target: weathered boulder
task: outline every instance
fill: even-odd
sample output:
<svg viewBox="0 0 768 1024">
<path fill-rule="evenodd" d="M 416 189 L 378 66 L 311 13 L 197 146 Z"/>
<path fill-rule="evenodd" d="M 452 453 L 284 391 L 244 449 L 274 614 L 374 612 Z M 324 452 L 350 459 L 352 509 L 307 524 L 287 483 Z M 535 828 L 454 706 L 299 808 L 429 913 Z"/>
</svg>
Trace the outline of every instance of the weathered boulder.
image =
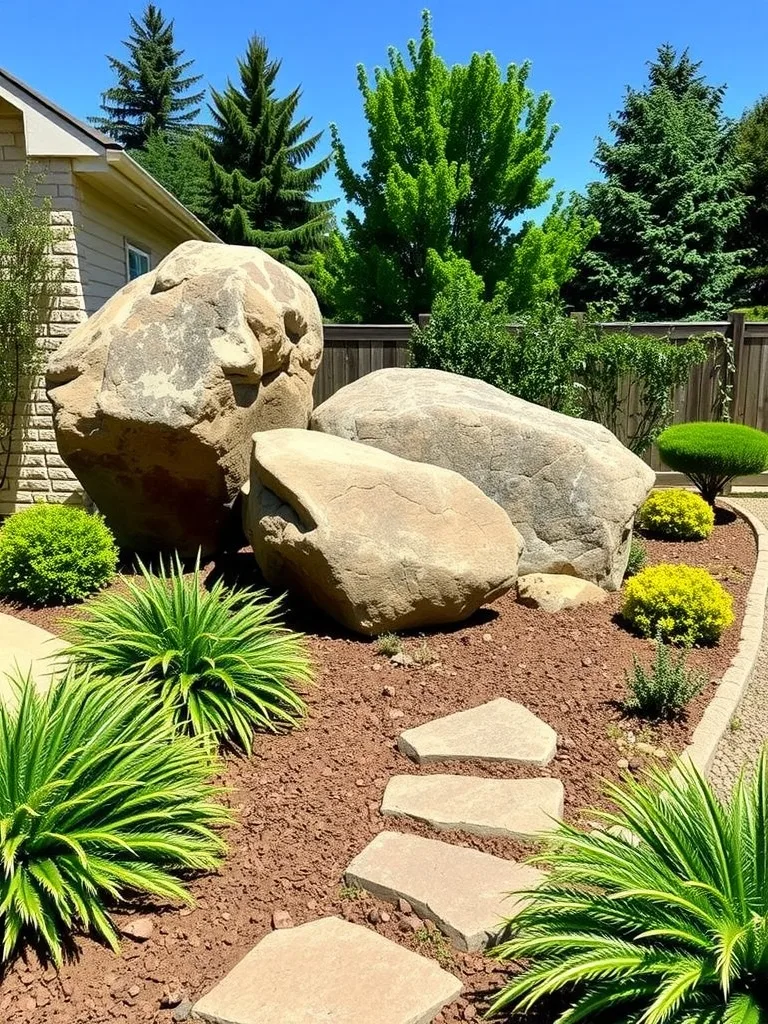
<svg viewBox="0 0 768 1024">
<path fill-rule="evenodd" d="M 655 473 L 600 424 L 559 414 L 517 398 L 481 381 L 437 370 L 392 368 L 376 371 L 341 389 L 313 412 L 311 429 L 365 443 L 406 458 L 452 469 L 467 477 L 504 508 L 524 539 L 519 573 L 543 572 L 576 575 L 612 590 L 620 586 L 628 556 L 633 515 L 653 486 Z"/>
<path fill-rule="evenodd" d="M 315 295 L 302 279 L 258 249 L 192 241 L 182 244 L 150 272 L 121 289 L 95 315 L 74 330 L 49 359 L 47 389 L 54 406 L 56 435 L 60 453 L 106 518 L 122 544 L 136 550 L 178 549 L 184 555 L 215 550 L 221 544 L 231 518 L 230 508 L 247 476 L 253 432 L 280 427 L 306 427 L 312 407 L 312 384 L 322 351 L 322 323 Z"/>
<path fill-rule="evenodd" d="M 371 447 L 314 432 L 286 429 L 255 434 L 249 484 L 244 489 L 243 517 L 245 531 L 264 576 L 269 582 L 295 591 L 312 600 L 348 628 L 366 634 L 459 621 L 515 585 L 520 537 L 503 510 L 470 482 L 452 471 L 402 459 Z"/>
<path fill-rule="evenodd" d="M 608 598 L 607 592 L 589 581 L 570 576 L 558 574 L 534 573 L 519 577 L 517 582 L 519 602 L 527 606 L 540 609 L 547 612 L 556 612 L 581 606 L 587 604 L 603 604 Z"/>
</svg>

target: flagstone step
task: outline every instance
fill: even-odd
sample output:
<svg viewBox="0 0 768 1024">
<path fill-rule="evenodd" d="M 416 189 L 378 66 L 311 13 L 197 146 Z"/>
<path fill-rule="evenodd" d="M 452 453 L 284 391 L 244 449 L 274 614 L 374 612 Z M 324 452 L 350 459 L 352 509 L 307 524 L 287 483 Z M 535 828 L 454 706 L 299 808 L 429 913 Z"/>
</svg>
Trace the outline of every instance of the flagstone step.
<svg viewBox="0 0 768 1024">
<path fill-rule="evenodd" d="M 552 728 L 522 705 L 504 698 L 498 698 L 480 706 L 439 718 L 403 732 L 398 736 L 398 748 L 418 764 L 450 760 L 495 761 L 546 766 L 555 755 L 557 736 Z"/>
<path fill-rule="evenodd" d="M 383 796 L 380 812 L 386 816 L 408 817 L 423 821 L 439 829 L 459 830 L 474 834 L 519 838 L 529 838 L 554 829 L 563 812 L 564 790 L 561 780 L 550 778 L 522 779 L 492 779 L 443 774 L 421 776 L 399 775 L 390 779 Z"/>
<path fill-rule="evenodd" d="M 457 998 L 463 987 L 458 978 L 439 967 L 436 962 L 404 948 L 369 929 L 330 916 L 293 928 L 277 930 L 265 936 L 219 983 L 193 1006 L 192 1019 L 221 1024 L 317 1024 L 322 1021 L 337 1024 L 429 1024 L 443 1007 Z"/>
<path fill-rule="evenodd" d="M 513 916 L 527 904 L 524 898 L 509 897 L 508 894 L 535 888 L 545 876 L 534 868 L 468 848 L 418 836 L 383 831 L 349 864 L 344 879 L 348 886 L 361 888 L 385 900 L 395 902 L 400 898 L 407 900 L 419 917 L 432 921 L 460 950 L 477 951 L 496 940 L 505 919 Z"/>
</svg>

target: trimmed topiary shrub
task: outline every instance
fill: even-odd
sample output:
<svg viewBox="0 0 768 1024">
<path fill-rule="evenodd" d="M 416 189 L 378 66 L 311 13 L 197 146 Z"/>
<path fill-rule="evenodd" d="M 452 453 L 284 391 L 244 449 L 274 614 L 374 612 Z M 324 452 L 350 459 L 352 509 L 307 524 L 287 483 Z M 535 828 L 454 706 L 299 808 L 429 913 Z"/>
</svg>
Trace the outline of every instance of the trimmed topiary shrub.
<svg viewBox="0 0 768 1024">
<path fill-rule="evenodd" d="M 661 433 L 656 442 L 660 455 L 669 467 L 688 476 L 698 488 L 705 499 L 712 504 L 729 481 L 736 477 L 760 473 L 768 467 L 768 433 L 738 424 L 718 422 L 698 422 L 671 426 Z"/>
<path fill-rule="evenodd" d="M 102 518 L 79 508 L 63 505 L 39 504 L 10 516 L 0 528 L 0 593 L 37 605 L 70 603 L 81 599 L 106 585 L 115 575 L 118 559 L 118 550 L 114 537 Z"/>
<path fill-rule="evenodd" d="M 700 496 L 684 489 L 657 490 L 651 494 L 638 511 L 636 518 L 637 525 L 648 533 L 665 538 L 680 540 L 699 540 L 707 538 L 714 528 L 714 513 L 712 507 Z"/>
<path fill-rule="evenodd" d="M 643 637 L 657 637 L 663 641 L 690 646 L 696 644 L 715 644 L 734 618 L 732 597 L 714 577 L 704 569 L 683 565 L 661 564 L 644 569 L 625 584 L 622 618 Z"/>
</svg>

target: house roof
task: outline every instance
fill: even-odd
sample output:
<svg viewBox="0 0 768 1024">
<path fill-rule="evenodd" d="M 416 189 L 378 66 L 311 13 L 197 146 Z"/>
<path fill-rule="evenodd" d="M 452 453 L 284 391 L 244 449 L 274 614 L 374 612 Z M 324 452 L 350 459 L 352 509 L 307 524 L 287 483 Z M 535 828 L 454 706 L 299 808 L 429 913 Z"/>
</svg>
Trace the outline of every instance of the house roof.
<svg viewBox="0 0 768 1024">
<path fill-rule="evenodd" d="M 182 240 L 189 238 L 218 242 L 219 237 L 125 151 L 121 145 L 92 126 L 74 117 L 6 70 L 0 68 L 0 97 L 22 112 L 24 123 L 26 153 L 30 159 L 64 158 L 72 160 L 73 172 L 89 176 L 89 183 L 126 205 L 133 205 L 141 216 L 146 216 L 148 203 Z"/>
</svg>

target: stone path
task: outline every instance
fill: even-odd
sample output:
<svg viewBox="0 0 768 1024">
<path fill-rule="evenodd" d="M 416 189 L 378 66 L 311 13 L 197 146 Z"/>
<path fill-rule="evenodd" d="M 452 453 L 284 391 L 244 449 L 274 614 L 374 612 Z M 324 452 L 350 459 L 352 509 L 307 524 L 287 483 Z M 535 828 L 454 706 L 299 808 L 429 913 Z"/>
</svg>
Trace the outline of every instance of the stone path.
<svg viewBox="0 0 768 1024">
<path fill-rule="evenodd" d="M 218 985 L 193 1006 L 192 1018 L 222 1024 L 312 1024 L 321 1020 L 344 1024 L 427 1024 L 461 992 L 461 983 L 433 962 L 367 929 L 332 917 L 273 933 L 265 937 Z M 510 895 L 534 890 L 544 876 L 538 869 L 463 846 L 395 831 L 382 831 L 352 861 L 344 874 L 345 883 L 391 902 L 406 900 L 420 919 L 433 922 L 457 948 L 470 952 L 495 942 L 504 923 L 526 905 L 525 896 Z M 550 828 L 562 814 L 563 786 L 557 779 L 503 780 L 438 774 L 394 776 L 388 784 L 381 805 L 382 815 L 412 817 L 442 828 L 492 835 L 530 836 Z M 419 764 L 443 760 L 498 761 L 545 766 L 556 754 L 556 732 L 520 704 L 501 698 L 402 732 L 397 747 Z"/>
<path fill-rule="evenodd" d="M 224 1024 L 379 1024 L 428 1024 L 443 1007 L 458 997 L 462 989 L 461 981 L 429 959 L 418 955 L 364 927 L 331 917 L 267 934 L 222 981 L 193 1006 L 193 1019 Z"/>
<path fill-rule="evenodd" d="M 407 817 L 423 821 L 438 829 L 459 830 L 474 834 L 528 839 L 555 827 L 563 812 L 564 788 L 560 780 L 552 778 L 530 779 L 490 779 L 467 776 L 433 774 L 424 776 L 404 775 L 394 776 L 387 785 L 381 804 L 381 813 L 386 816 Z"/>
<path fill-rule="evenodd" d="M 14 689 L 7 677 L 25 676 L 31 672 L 39 688 L 47 688 L 53 673 L 61 668 L 62 660 L 59 656 L 66 649 L 67 644 L 47 631 L 13 616 L 0 613 L 0 700 L 6 701 L 14 699 Z"/>
<path fill-rule="evenodd" d="M 513 917 L 526 903 L 507 897 L 509 893 L 536 888 L 543 874 L 534 868 L 472 849 L 414 835 L 383 831 L 350 864 L 345 874 L 345 884 L 365 890 L 391 903 L 404 898 L 420 919 L 431 920 L 460 950 L 472 952 L 495 943 L 505 918 Z"/>
<path fill-rule="evenodd" d="M 740 771 L 753 765 L 761 747 L 768 741 L 768 629 L 763 634 L 759 655 L 750 684 L 729 730 L 719 744 L 710 771 L 710 777 L 717 791 L 725 796 L 729 793 Z M 733 498 L 728 499 L 735 505 L 751 513 L 768 526 L 768 498 Z"/>
</svg>

